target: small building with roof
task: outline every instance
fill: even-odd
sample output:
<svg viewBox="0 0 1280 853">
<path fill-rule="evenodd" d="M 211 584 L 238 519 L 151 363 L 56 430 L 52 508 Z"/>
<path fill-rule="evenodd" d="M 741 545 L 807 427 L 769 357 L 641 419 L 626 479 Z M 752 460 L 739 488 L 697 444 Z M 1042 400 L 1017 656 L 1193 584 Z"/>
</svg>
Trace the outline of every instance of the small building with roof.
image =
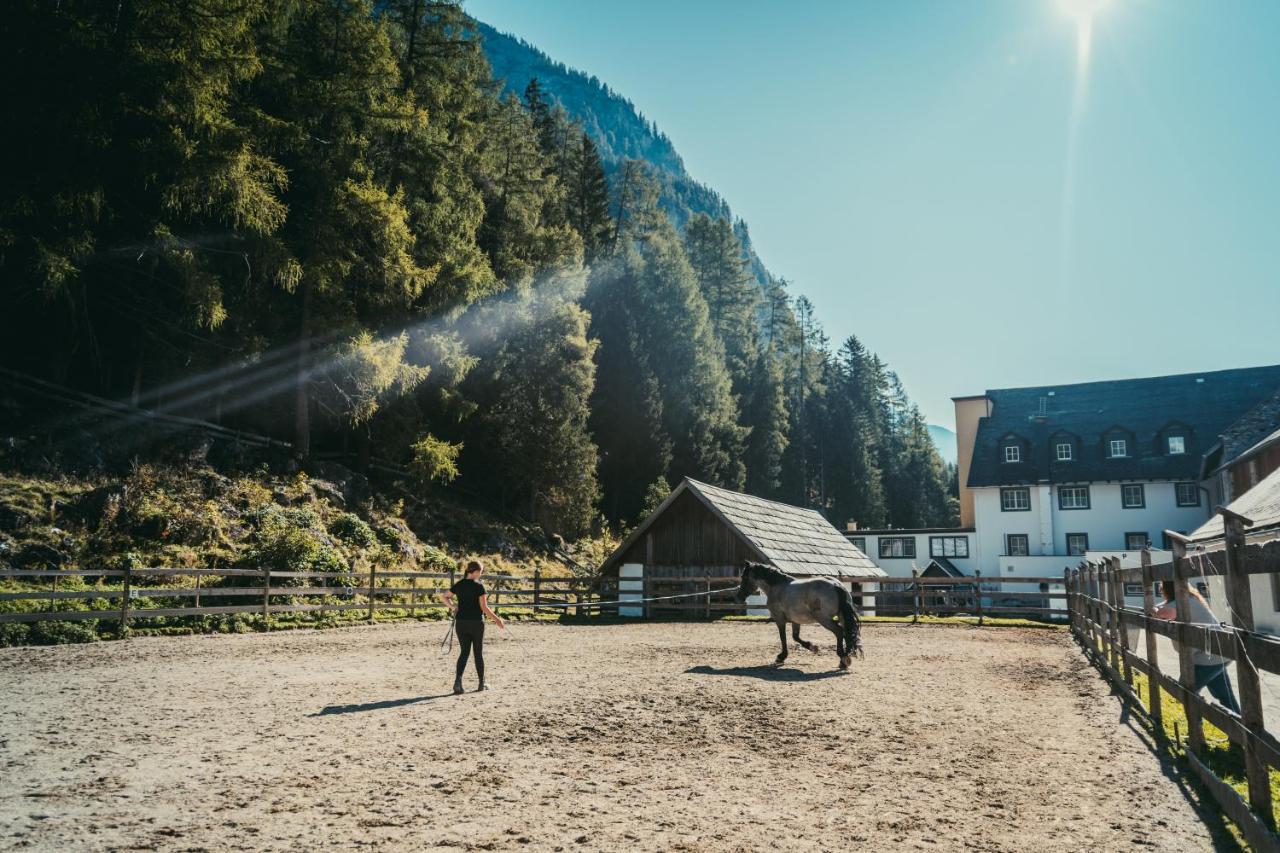
<svg viewBox="0 0 1280 853">
<path fill-rule="evenodd" d="M 685 478 L 650 516 L 637 526 L 600 567 L 602 576 L 617 576 L 620 598 L 643 599 L 645 591 L 664 595 L 695 591 L 703 579 L 736 579 L 747 560 L 762 563 L 796 577 L 827 577 L 849 586 L 857 604 L 868 578 L 884 577 L 885 573 L 818 512 L 729 490 Z M 622 608 L 622 615 L 648 615 L 661 607 Z M 714 609 L 732 609 L 730 599 L 720 596 Z"/>
</svg>

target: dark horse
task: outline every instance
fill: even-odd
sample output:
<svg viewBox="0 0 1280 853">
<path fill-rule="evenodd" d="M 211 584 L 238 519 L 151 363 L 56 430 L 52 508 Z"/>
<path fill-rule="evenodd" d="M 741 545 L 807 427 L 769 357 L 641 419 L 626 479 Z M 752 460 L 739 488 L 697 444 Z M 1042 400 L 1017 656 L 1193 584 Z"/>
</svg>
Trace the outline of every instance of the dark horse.
<svg viewBox="0 0 1280 853">
<path fill-rule="evenodd" d="M 742 572 L 738 600 L 744 601 L 757 591 L 765 594 L 772 621 L 777 623 L 782 647 L 774 665 L 781 665 L 788 656 L 786 625 L 791 623 L 794 641 L 816 654 L 818 646 L 800 638 L 800 624 L 820 624 L 835 634 L 841 670 L 847 670 L 854 656 L 862 656 L 859 619 L 849 590 L 837 582 L 826 578 L 798 579 L 766 565 L 748 562 Z"/>
</svg>

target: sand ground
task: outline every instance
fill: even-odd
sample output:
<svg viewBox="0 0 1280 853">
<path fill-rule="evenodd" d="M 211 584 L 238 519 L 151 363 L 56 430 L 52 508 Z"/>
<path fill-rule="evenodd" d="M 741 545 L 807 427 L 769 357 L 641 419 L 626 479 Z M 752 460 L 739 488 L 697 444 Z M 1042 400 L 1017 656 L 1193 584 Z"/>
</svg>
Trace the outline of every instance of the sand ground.
<svg viewBox="0 0 1280 853">
<path fill-rule="evenodd" d="M 492 850 L 1121 850 L 1200 850 L 1231 846 L 1223 831 L 1161 763 L 1063 631 L 874 624 L 863 629 L 867 654 L 847 675 L 837 674 L 828 635 L 818 656 L 796 649 L 783 669 L 768 668 L 778 642 L 772 626 L 756 623 L 585 625 L 515 625 L 504 637 L 490 627 L 487 660 L 495 691 L 449 696 L 452 661 L 441 655 L 442 624 L 424 623 L 254 635 L 140 639 L 82 646 L 0 650 L 0 848 L 55 850 L 143 850 L 419 849 L 431 846 Z"/>
</svg>

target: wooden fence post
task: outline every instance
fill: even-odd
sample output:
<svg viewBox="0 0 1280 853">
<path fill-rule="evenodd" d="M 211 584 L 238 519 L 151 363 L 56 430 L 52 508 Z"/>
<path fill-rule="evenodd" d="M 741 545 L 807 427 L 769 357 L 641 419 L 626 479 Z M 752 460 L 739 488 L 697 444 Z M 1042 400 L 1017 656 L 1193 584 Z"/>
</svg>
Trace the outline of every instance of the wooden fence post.
<svg viewBox="0 0 1280 853">
<path fill-rule="evenodd" d="M 493 604 L 495 607 L 499 605 L 500 599 L 502 580 L 503 576 L 499 573 L 494 575 L 494 597 Z"/>
<path fill-rule="evenodd" d="M 1133 687 L 1133 679 L 1131 665 L 1127 656 L 1130 651 L 1129 647 L 1127 626 L 1124 616 L 1125 605 L 1124 592 L 1124 583 L 1121 575 L 1122 567 L 1121 557 L 1112 557 L 1112 594 L 1117 633 L 1118 633 L 1119 658 L 1125 682 L 1129 687 Z"/>
<path fill-rule="evenodd" d="M 1103 571 L 1105 579 L 1105 591 L 1104 602 L 1107 608 L 1108 627 L 1109 659 L 1111 668 L 1115 676 L 1120 677 L 1121 669 L 1119 650 L 1119 632 L 1118 627 L 1119 615 L 1115 607 L 1115 576 L 1111 558 L 1105 558 L 1103 564 Z"/>
<path fill-rule="evenodd" d="M 711 605 L 712 580 L 710 575 L 707 575 L 705 582 L 705 595 L 704 599 L 705 607 L 705 618 L 710 619 L 712 614 Z"/>
<path fill-rule="evenodd" d="M 1095 563 L 1089 562 L 1088 566 L 1091 625 L 1091 642 L 1090 646 L 1091 654 L 1103 660 L 1105 655 L 1106 647 L 1104 633 L 1103 611 L 1101 605 L 1101 581 L 1099 573 L 1099 568 Z"/>
<path fill-rule="evenodd" d="M 540 596 L 541 590 L 541 575 L 540 568 L 535 568 L 533 579 L 533 604 L 536 609 L 541 602 Z"/>
<path fill-rule="evenodd" d="M 1067 612 L 1068 622 L 1068 626 L 1073 636 L 1077 635 L 1072 606 L 1072 593 L 1071 570 L 1069 567 L 1064 567 L 1063 578 L 1063 582 L 1065 597 L 1065 607 Z"/>
<path fill-rule="evenodd" d="M 410 618 L 416 618 L 416 610 L 418 603 L 418 577 L 415 575 L 409 579 L 411 584 L 410 603 Z"/>
<path fill-rule="evenodd" d="M 1253 522 L 1220 506 L 1217 511 L 1223 518 L 1225 535 L 1226 595 L 1235 628 L 1237 674 L 1240 685 L 1241 718 L 1247 730 L 1243 745 L 1250 804 L 1256 815 L 1271 829 L 1275 827 L 1271 798 L 1268 766 L 1259 753 L 1255 733 L 1265 732 L 1260 676 L 1247 651 L 1248 636 L 1255 628 L 1249 575 L 1244 564 L 1245 539 L 1244 528 Z"/>
<path fill-rule="evenodd" d="M 1186 540 L 1179 534 L 1169 532 L 1172 540 L 1174 581 L 1178 628 L 1191 622 L 1187 575 L 1186 550 Z M 1188 748 L 1198 758 L 1202 757 L 1204 739 L 1201 714 L 1197 702 L 1189 700 L 1184 703 L 1184 709 L 1188 724 Z M 1195 685 L 1194 649 L 1186 643 L 1179 642 L 1180 682 L 1189 695 L 1198 696 Z"/>
<path fill-rule="evenodd" d="M 1152 567 L 1150 547 L 1145 547 L 1140 554 L 1142 572 L 1143 594 L 1143 608 L 1146 626 L 1144 628 L 1146 655 L 1149 668 L 1148 705 L 1156 736 L 1160 740 L 1164 739 L 1160 682 L 1162 678 L 1158 662 L 1158 647 L 1156 634 L 1150 630 L 1150 623 L 1155 606 L 1154 595 L 1154 575 Z"/>
<path fill-rule="evenodd" d="M 978 618 L 978 625 L 981 627 L 984 623 L 984 619 L 982 599 L 981 576 L 980 570 L 975 570 L 975 580 L 974 584 L 975 592 L 976 610 Z"/>
<path fill-rule="evenodd" d="M 264 630 L 271 631 L 271 623 L 269 605 L 270 583 L 270 570 L 269 566 L 264 565 L 263 570 L 262 583 L 263 587 L 262 602 L 262 613 L 264 621 Z"/>
<path fill-rule="evenodd" d="M 128 634 L 128 627 L 130 603 L 132 592 L 132 571 L 131 566 L 126 565 L 124 575 L 124 587 L 121 605 L 120 622 L 120 635 L 121 639 L 127 638 Z"/>
<path fill-rule="evenodd" d="M 1111 659 L 1111 630 L 1110 591 L 1108 587 L 1107 569 L 1105 560 L 1095 567 L 1095 575 L 1097 583 L 1097 603 L 1099 619 L 1101 647 L 1101 653 L 1104 665 Z"/>
<path fill-rule="evenodd" d="M 921 594 L 919 580 L 919 571 L 916 569 L 912 569 L 913 585 L 913 624 L 918 622 L 921 606 Z"/>
<path fill-rule="evenodd" d="M 375 601 L 376 565 L 371 562 L 369 571 L 368 594 L 368 611 L 367 615 L 368 621 L 372 623 L 374 621 Z"/>
</svg>

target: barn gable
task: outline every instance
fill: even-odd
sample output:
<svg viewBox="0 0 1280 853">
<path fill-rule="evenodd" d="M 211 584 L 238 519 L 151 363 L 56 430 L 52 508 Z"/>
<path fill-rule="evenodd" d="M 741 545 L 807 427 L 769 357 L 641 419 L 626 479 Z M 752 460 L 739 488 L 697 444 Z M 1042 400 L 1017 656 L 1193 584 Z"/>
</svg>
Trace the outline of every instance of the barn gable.
<svg viewBox="0 0 1280 853">
<path fill-rule="evenodd" d="M 834 528 L 820 513 L 723 489 L 686 478 L 651 516 L 642 523 L 601 566 L 602 573 L 614 571 L 623 563 L 737 568 L 747 559 L 764 562 L 793 575 L 842 577 L 885 576 L 884 572 Z"/>
</svg>

